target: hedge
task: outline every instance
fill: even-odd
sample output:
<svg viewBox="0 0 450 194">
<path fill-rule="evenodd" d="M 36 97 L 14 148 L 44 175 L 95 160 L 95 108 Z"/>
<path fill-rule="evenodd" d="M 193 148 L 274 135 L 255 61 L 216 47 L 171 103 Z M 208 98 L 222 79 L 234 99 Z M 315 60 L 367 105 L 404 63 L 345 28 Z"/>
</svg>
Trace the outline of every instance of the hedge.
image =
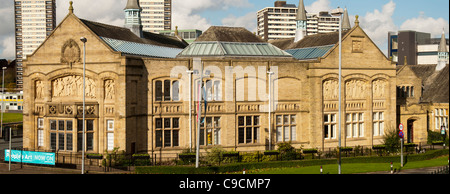
<svg viewBox="0 0 450 194">
<path fill-rule="evenodd" d="M 337 164 L 337 159 L 322 159 L 320 160 L 308 160 L 265 162 L 241 163 L 230 164 L 218 166 L 210 166 L 200 167 L 197 169 L 191 166 L 154 166 L 136 167 L 134 171 L 138 174 L 211 174 L 235 172 L 241 171 L 245 169 L 248 170 L 269 168 L 298 167 L 312 166 L 316 165 Z M 341 158 L 342 163 L 381 163 L 400 162 L 400 156 L 384 156 L 382 157 L 363 157 L 345 158 Z M 443 150 L 431 150 L 424 154 L 405 155 L 405 161 L 419 161 L 432 159 L 441 156 L 449 154 L 449 149 Z"/>
</svg>

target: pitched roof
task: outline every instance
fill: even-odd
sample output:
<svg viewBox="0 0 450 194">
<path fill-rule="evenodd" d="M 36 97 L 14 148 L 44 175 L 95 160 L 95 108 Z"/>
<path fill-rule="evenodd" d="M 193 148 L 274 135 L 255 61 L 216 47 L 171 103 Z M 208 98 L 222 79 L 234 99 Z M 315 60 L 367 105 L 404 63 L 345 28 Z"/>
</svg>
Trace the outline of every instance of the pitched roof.
<svg viewBox="0 0 450 194">
<path fill-rule="evenodd" d="M 222 56 L 245 57 L 292 57 L 290 54 L 268 43 L 242 42 L 228 42 L 213 41 L 209 42 L 195 42 L 190 45 L 179 54 L 178 57 L 194 57 L 203 56 L 201 57 L 210 56 Z"/>
<path fill-rule="evenodd" d="M 215 26 L 211 26 L 208 30 L 204 31 L 202 35 L 197 38 L 196 42 L 216 41 L 225 42 L 265 42 L 265 41 L 261 39 L 251 32 L 246 29 L 242 27 L 235 27 Z"/>
<path fill-rule="evenodd" d="M 175 58 L 183 49 L 174 48 L 159 46 L 154 46 L 156 45 L 137 43 L 114 39 L 103 37 L 99 37 L 114 50 L 120 52 L 127 54 L 147 57 L 166 58 Z"/>
<path fill-rule="evenodd" d="M 447 64 L 445 68 L 439 71 L 436 71 L 436 64 L 430 65 L 407 65 L 414 73 L 417 77 L 422 79 L 423 91 L 421 102 L 442 103 L 449 103 L 449 65 Z M 403 65 L 397 68 L 399 72 L 405 66 Z"/>
<path fill-rule="evenodd" d="M 449 65 L 447 64 L 444 69 L 443 69 L 439 71 L 435 71 L 424 80 L 424 89 L 422 98 L 422 102 L 444 103 L 449 103 Z"/>
<path fill-rule="evenodd" d="M 149 32 L 143 32 L 144 38 L 140 38 L 127 28 L 119 27 L 105 24 L 82 19 L 79 20 L 82 22 L 95 33 L 98 37 L 104 37 L 119 40 L 144 44 L 149 44 L 159 46 L 184 49 L 188 45 L 185 41 L 181 41 L 174 37 L 167 36 L 153 33 Z"/>
<path fill-rule="evenodd" d="M 306 36 L 301 40 L 297 42 L 294 42 L 294 38 L 284 39 L 272 40 L 268 42 L 272 44 L 283 50 L 286 50 L 300 48 L 305 48 L 330 45 L 338 44 L 339 40 L 339 32 L 331 32 L 329 33 L 321 33 L 313 35 Z M 349 30 L 342 32 L 342 37 L 344 37 L 349 31 Z"/>
<path fill-rule="evenodd" d="M 315 47 L 301 48 L 286 50 L 286 52 L 290 54 L 295 58 L 299 60 L 314 59 L 316 59 L 324 56 L 330 49 L 334 47 L 334 45 L 327 45 L 325 46 L 319 46 Z"/>
</svg>

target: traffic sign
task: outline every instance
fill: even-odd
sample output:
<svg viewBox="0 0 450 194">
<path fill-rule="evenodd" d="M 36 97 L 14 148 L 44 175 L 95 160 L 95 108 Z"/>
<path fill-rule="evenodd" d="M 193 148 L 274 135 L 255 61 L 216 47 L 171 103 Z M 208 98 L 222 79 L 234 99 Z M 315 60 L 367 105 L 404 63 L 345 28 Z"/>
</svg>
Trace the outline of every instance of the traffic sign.
<svg viewBox="0 0 450 194">
<path fill-rule="evenodd" d="M 404 138 L 404 134 L 403 131 L 401 131 L 399 132 L 399 136 L 402 140 Z"/>
<path fill-rule="evenodd" d="M 399 127 L 400 131 L 403 131 L 404 127 L 402 123 L 400 123 Z"/>
</svg>

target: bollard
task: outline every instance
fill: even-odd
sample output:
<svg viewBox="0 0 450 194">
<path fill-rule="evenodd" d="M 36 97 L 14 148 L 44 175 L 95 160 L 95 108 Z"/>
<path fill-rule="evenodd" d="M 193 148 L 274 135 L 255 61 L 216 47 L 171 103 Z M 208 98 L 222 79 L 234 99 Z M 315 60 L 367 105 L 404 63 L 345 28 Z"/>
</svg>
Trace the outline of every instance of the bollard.
<svg viewBox="0 0 450 194">
<path fill-rule="evenodd" d="M 391 174 L 393 174 L 393 163 L 391 161 L 391 166 L 390 164 L 391 170 Z"/>
<path fill-rule="evenodd" d="M 243 170 L 243 174 L 245 174 L 245 167 Z"/>
<path fill-rule="evenodd" d="M 323 174 L 323 169 L 321 165 L 320 168 L 320 174 Z"/>
</svg>

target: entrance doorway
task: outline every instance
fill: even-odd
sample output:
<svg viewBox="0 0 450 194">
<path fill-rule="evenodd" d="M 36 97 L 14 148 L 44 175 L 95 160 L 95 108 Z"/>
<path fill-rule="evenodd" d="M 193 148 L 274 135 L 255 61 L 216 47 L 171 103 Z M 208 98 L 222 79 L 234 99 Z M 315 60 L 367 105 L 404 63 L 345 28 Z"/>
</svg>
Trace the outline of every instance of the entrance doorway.
<svg viewBox="0 0 450 194">
<path fill-rule="evenodd" d="M 406 142 L 409 143 L 413 143 L 414 141 L 414 124 L 415 120 L 408 120 L 407 123 L 407 135 Z"/>
</svg>

